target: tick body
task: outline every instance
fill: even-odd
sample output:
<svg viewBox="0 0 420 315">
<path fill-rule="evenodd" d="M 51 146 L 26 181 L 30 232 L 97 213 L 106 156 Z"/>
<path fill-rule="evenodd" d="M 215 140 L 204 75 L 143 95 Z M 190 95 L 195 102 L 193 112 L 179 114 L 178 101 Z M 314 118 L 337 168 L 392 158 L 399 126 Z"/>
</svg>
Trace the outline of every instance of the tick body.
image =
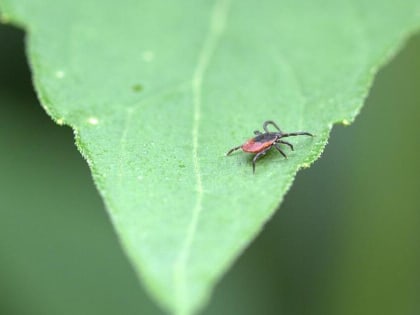
<svg viewBox="0 0 420 315">
<path fill-rule="evenodd" d="M 274 121 L 269 120 L 263 123 L 263 127 L 264 133 L 259 131 L 254 131 L 255 136 L 247 141 L 243 144 L 239 146 L 233 148 L 227 152 L 227 156 L 228 155 L 237 150 L 241 149 L 245 152 L 254 153 L 255 155 L 252 161 L 253 167 L 253 171 L 255 174 L 255 164 L 258 158 L 262 157 L 264 155 L 273 147 L 283 156 L 287 158 L 286 154 L 282 150 L 279 145 L 282 144 L 289 146 L 291 150 L 295 150 L 292 144 L 288 142 L 283 140 L 283 138 L 302 135 L 313 136 L 310 132 L 299 132 L 283 133 Z M 271 125 L 278 130 L 276 132 L 270 132 L 267 127 Z"/>
</svg>

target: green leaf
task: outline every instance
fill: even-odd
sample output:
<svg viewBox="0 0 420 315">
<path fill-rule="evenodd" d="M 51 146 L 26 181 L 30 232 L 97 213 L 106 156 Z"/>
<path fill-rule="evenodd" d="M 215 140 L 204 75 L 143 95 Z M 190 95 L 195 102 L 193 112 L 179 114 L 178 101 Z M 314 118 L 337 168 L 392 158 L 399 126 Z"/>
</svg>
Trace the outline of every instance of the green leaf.
<svg viewBox="0 0 420 315">
<path fill-rule="evenodd" d="M 2 0 L 3 22 L 11 21 L 28 31 L 28 52 L 37 92 L 44 107 L 57 123 L 72 126 L 78 147 L 90 165 L 95 182 L 103 198 L 123 247 L 149 292 L 168 311 L 178 314 L 190 314 L 202 307 L 215 283 L 255 236 L 277 208 L 299 168 L 308 166 L 321 155 L 333 123 L 350 123 L 358 113 L 378 67 L 385 63 L 420 24 L 420 3 L 416 0 L 395 4 L 391 1 L 239 1 L 217 0 L 213 3 L 206 1 L 124 1 L 117 4 L 113 1 L 51 0 Z M 299 137 L 291 139 L 295 148 L 285 160 L 275 151 L 260 160 L 253 175 L 249 156 L 239 152 L 229 157 L 224 156 L 227 150 L 244 142 L 267 119 L 275 120 L 284 131 L 306 130 L 315 134 L 315 138 Z"/>
</svg>

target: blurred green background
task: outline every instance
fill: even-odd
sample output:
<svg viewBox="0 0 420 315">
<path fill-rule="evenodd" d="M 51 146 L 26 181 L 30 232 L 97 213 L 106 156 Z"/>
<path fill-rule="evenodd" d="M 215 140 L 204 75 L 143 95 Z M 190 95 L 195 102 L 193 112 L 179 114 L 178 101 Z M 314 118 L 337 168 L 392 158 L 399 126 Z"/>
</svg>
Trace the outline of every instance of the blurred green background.
<svg viewBox="0 0 420 315">
<path fill-rule="evenodd" d="M 362 113 L 351 127 L 336 126 L 322 158 L 309 169 L 299 173 L 281 208 L 262 233 L 217 286 L 211 301 L 202 314 L 208 315 L 243 314 L 338 315 L 347 314 L 420 315 L 420 126 L 420 37 L 416 36 L 406 47 L 378 76 Z M 56 126 L 40 107 L 34 93 L 24 53 L 23 32 L 0 24 L 0 314 L 56 315 L 163 314 L 144 292 L 119 245 L 85 162 L 76 150 L 70 128 Z"/>
</svg>

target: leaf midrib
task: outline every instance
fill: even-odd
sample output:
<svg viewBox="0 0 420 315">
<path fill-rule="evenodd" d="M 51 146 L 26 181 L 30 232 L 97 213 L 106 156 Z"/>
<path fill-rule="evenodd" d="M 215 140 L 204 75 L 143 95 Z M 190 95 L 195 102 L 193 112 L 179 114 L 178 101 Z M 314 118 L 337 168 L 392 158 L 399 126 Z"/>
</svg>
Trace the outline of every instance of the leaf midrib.
<svg viewBox="0 0 420 315">
<path fill-rule="evenodd" d="M 217 0 L 214 5 L 211 14 L 208 31 L 203 45 L 198 57 L 197 65 L 194 70 L 191 82 L 191 88 L 193 100 L 193 114 L 192 141 L 193 145 L 192 152 L 193 167 L 194 171 L 196 186 L 196 199 L 191 219 L 188 225 L 187 233 L 181 247 L 180 251 L 173 264 L 173 276 L 176 310 L 176 314 L 188 314 L 187 304 L 188 298 L 186 283 L 186 268 L 190 254 L 192 244 L 197 228 L 198 221 L 202 210 L 203 188 L 198 152 L 198 143 L 201 114 L 202 92 L 202 84 L 205 73 L 210 63 L 212 57 L 217 47 L 220 38 L 223 34 L 231 1 L 232 0 Z"/>
</svg>

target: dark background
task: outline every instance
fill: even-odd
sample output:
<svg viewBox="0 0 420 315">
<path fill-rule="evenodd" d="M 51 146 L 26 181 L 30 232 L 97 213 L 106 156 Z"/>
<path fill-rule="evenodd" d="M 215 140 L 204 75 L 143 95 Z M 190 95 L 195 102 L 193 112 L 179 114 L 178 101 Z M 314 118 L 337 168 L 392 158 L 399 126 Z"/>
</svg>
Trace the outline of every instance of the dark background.
<svg viewBox="0 0 420 315">
<path fill-rule="evenodd" d="M 420 314 L 420 184 L 420 36 L 411 40 L 406 47 L 378 76 L 362 113 L 351 127 L 336 126 L 322 158 L 309 169 L 299 173 L 281 208 L 257 239 L 216 287 L 213 298 L 203 314 L 244 314 L 337 315 L 354 314 L 409 315 Z M 0 24 L 0 315 L 55 315 L 162 314 L 145 294 L 119 245 L 100 198 L 94 187 L 87 165 L 76 149 L 70 128 L 55 125 L 39 105 L 34 93 L 24 51 L 24 36 L 22 31 Z"/>
</svg>

